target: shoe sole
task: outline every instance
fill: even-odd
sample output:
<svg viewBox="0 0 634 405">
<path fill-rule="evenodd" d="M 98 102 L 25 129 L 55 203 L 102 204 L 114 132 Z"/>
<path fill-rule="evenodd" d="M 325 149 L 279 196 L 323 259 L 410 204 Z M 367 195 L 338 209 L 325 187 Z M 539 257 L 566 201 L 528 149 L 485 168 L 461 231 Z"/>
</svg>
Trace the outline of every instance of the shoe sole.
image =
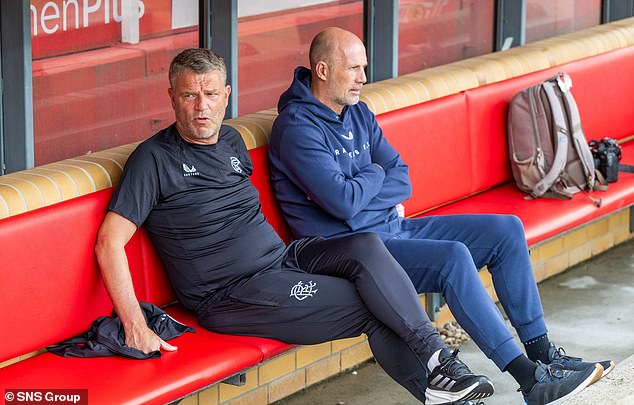
<svg viewBox="0 0 634 405">
<path fill-rule="evenodd" d="M 590 384 L 591 385 L 603 378 L 613 370 L 616 364 L 612 361 L 610 361 L 610 366 L 607 368 L 603 368 L 603 367 L 600 363 L 596 363 L 596 366 L 601 367 L 603 373 L 599 373 L 595 378 Z"/>
<path fill-rule="evenodd" d="M 435 390 L 428 388 L 425 393 L 426 397 L 425 405 L 439 405 L 452 404 L 456 402 L 469 400 L 486 398 L 490 396 L 494 393 L 494 388 L 492 383 L 489 381 L 485 383 L 477 382 L 461 391 L 452 393 L 447 391 Z"/>
<path fill-rule="evenodd" d="M 610 361 L 610 365 L 608 368 L 604 368 L 603 372 L 601 376 L 601 378 L 605 377 L 608 374 L 615 368 L 615 364 L 614 361 Z"/>
<path fill-rule="evenodd" d="M 580 392 L 595 381 L 601 378 L 604 370 L 600 364 L 595 364 L 595 368 L 594 372 L 587 377 L 583 382 L 572 391 L 563 397 L 559 398 L 554 401 L 547 403 L 543 405 L 553 405 L 562 404 L 572 397 Z"/>
</svg>

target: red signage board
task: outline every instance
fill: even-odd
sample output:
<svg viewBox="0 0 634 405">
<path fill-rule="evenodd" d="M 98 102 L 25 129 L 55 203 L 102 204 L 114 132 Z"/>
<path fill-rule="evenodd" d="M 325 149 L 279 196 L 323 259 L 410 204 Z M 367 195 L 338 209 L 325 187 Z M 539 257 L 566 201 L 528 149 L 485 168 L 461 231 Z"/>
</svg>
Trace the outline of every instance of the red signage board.
<svg viewBox="0 0 634 405">
<path fill-rule="evenodd" d="M 121 42 L 121 0 L 31 0 L 30 5 L 31 32 L 33 59 L 38 59 L 110 46 Z M 138 4 L 140 18 L 139 23 L 139 32 L 141 39 L 145 39 L 164 35 L 172 33 L 172 0 L 136 0 Z"/>
</svg>

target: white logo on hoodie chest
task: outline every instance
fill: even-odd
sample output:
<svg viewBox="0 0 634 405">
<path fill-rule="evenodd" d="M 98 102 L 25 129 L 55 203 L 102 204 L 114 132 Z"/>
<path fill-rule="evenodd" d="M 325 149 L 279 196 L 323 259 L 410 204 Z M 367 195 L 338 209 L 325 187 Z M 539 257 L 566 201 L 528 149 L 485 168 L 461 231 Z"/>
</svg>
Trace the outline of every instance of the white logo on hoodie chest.
<svg viewBox="0 0 634 405">
<path fill-rule="evenodd" d="M 342 156 L 346 156 L 353 159 L 360 155 L 362 152 L 370 150 L 370 146 L 369 141 L 361 145 L 361 151 L 358 149 L 348 150 L 343 146 L 340 148 L 334 150 L 334 155 L 335 157 Z"/>
<path fill-rule="evenodd" d="M 354 136 L 352 132 L 350 131 L 349 130 L 348 135 L 342 134 L 340 136 L 345 139 L 350 141 L 354 139 Z"/>
</svg>

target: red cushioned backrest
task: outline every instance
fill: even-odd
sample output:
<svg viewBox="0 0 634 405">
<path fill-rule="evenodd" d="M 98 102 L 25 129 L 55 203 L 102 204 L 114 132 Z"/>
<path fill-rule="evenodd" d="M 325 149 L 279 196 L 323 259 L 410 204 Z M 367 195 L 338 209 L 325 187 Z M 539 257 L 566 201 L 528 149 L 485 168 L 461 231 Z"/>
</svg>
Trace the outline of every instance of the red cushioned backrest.
<svg viewBox="0 0 634 405">
<path fill-rule="evenodd" d="M 402 158 L 409 166 L 409 172 L 413 188 L 412 197 L 405 203 L 407 215 L 416 213 L 462 197 L 471 192 L 471 160 L 469 138 L 467 128 L 467 111 L 464 93 L 460 93 L 401 109 L 378 115 L 377 119 L 391 145 L 399 152 Z"/>
<path fill-rule="evenodd" d="M 110 314 L 112 305 L 103 285 L 94 253 L 94 243 L 112 193 L 112 188 L 4 219 L 0 221 L 0 323 L 2 327 L 2 344 L 0 348 L 0 361 L 38 349 L 84 332 L 97 317 Z M 135 233 L 126 248 L 130 271 L 138 299 L 161 305 L 174 301 L 174 295 L 153 247 L 146 234 L 142 230 Z"/>
<path fill-rule="evenodd" d="M 587 139 L 599 139 L 607 136 L 618 139 L 634 134 L 634 107 L 630 101 L 634 90 L 634 47 L 627 47 L 562 66 L 561 70 L 566 71 L 571 77 L 573 81 L 572 91 L 579 108 L 583 129 Z"/>
<path fill-rule="evenodd" d="M 268 153 L 267 155 L 268 146 L 264 146 L 249 150 L 250 155 L 253 163 L 253 173 L 251 177 L 251 181 L 259 191 L 259 197 L 263 212 L 267 220 L 273 227 L 280 237 L 287 242 L 290 240 L 290 232 L 276 200 L 271 185 L 268 170 Z"/>
<path fill-rule="evenodd" d="M 471 148 L 473 180 L 471 194 L 500 184 L 512 178 L 508 158 L 507 135 L 507 118 L 508 104 L 512 97 L 525 88 L 538 83 L 554 75 L 558 69 L 550 69 L 472 89 L 466 91 L 467 108 L 469 112 L 468 123 Z"/>
<path fill-rule="evenodd" d="M 133 256 L 138 256 L 138 268 L 130 264 L 130 270 L 132 274 L 138 300 L 154 303 L 159 306 L 169 304 L 177 299 L 174 293 L 166 273 L 163 269 L 162 263 L 146 231 L 142 227 L 126 247 L 126 252 L 129 259 Z M 140 282 L 134 280 L 136 274 Z M 134 242 L 134 249 L 130 246 Z"/>
<path fill-rule="evenodd" d="M 106 190 L 1 220 L 0 225 L 0 322 L 2 326 L 2 343 L 0 347 L 0 361 L 35 350 L 85 331 L 92 321 L 100 315 L 108 314 L 112 307 L 101 281 L 94 253 L 94 245 L 98 229 L 105 213 L 111 190 Z"/>
</svg>

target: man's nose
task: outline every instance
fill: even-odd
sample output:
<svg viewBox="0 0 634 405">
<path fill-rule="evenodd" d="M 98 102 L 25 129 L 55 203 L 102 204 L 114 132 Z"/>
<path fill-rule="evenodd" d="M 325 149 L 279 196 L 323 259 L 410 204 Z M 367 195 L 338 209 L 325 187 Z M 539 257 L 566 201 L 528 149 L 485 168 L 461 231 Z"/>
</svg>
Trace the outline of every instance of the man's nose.
<svg viewBox="0 0 634 405">
<path fill-rule="evenodd" d="M 362 69 L 360 72 L 359 76 L 357 80 L 360 83 L 365 84 L 367 81 L 366 72 L 365 74 L 365 69 Z"/>
<path fill-rule="evenodd" d="M 203 95 L 202 94 L 197 97 L 196 96 L 196 101 L 194 106 L 196 110 L 204 110 L 205 108 L 205 99 Z"/>
</svg>

